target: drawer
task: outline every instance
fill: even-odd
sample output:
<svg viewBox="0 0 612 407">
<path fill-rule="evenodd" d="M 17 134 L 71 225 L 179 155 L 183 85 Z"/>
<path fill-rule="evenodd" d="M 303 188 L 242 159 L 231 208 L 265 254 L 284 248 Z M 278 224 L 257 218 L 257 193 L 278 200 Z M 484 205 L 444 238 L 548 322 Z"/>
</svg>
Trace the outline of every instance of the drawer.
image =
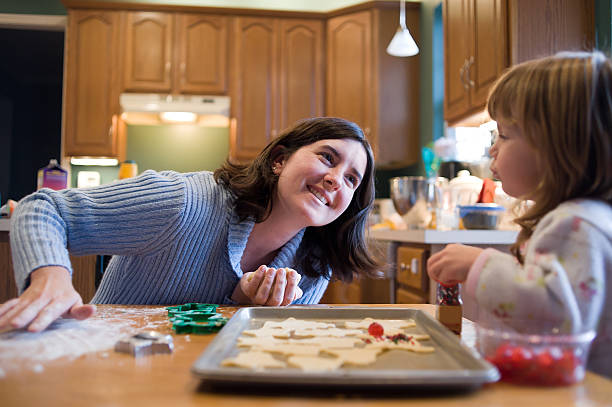
<svg viewBox="0 0 612 407">
<path fill-rule="evenodd" d="M 397 273 L 397 279 L 398 283 L 415 288 L 421 291 L 427 292 L 429 284 L 428 283 L 429 280 L 426 271 L 426 264 L 428 253 L 428 249 L 403 246 L 397 248 L 397 261 L 396 265 Z"/>
<path fill-rule="evenodd" d="M 418 293 L 414 293 L 402 288 L 398 288 L 396 292 L 396 304 L 419 304 L 428 302 L 426 298 Z"/>
</svg>

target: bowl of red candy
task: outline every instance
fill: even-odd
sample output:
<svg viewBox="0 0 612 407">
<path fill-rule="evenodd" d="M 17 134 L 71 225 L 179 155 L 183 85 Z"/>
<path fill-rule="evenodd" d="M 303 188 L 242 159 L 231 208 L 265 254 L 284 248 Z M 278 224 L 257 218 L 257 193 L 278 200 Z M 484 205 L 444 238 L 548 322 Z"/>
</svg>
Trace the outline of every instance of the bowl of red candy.
<svg viewBox="0 0 612 407">
<path fill-rule="evenodd" d="M 522 385 L 537 386 L 560 386 L 569 385 L 583 381 L 589 348 L 596 332 L 591 331 L 575 334 L 528 334 L 477 326 L 477 349 L 485 359 L 497 367 L 501 375 L 501 381 Z"/>
</svg>

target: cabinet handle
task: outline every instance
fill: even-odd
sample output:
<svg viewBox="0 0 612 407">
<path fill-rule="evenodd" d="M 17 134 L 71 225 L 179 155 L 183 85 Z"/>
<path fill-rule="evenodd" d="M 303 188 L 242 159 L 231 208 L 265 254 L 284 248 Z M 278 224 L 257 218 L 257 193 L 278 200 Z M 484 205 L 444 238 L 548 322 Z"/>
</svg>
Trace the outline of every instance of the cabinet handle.
<svg viewBox="0 0 612 407">
<path fill-rule="evenodd" d="M 465 90 L 469 90 L 469 86 L 467 82 L 466 81 L 465 74 L 467 73 L 468 69 L 468 60 L 466 59 L 460 69 L 460 78 L 462 83 Z"/>
<path fill-rule="evenodd" d="M 411 265 L 410 270 L 413 275 L 417 275 L 418 273 L 418 260 L 417 258 L 413 258 L 411 261 Z"/>
<path fill-rule="evenodd" d="M 466 61 L 467 63 L 466 70 L 467 76 L 466 74 L 467 80 L 467 82 L 470 87 L 474 87 L 475 86 L 475 82 L 474 81 L 470 79 L 470 68 L 474 63 L 474 58 L 472 55 L 469 60 L 470 61 Z"/>
</svg>

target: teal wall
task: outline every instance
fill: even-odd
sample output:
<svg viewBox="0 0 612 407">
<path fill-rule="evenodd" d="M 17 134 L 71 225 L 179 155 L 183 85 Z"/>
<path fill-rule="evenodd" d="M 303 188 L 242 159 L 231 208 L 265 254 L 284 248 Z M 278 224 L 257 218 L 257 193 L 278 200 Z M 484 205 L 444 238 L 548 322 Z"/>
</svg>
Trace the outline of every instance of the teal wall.
<svg viewBox="0 0 612 407">
<path fill-rule="evenodd" d="M 2 0 L 0 3 L 0 13 L 25 14 L 54 15 L 65 15 L 68 13 L 60 0 Z"/>
<path fill-rule="evenodd" d="M 181 172 L 189 172 L 207 170 L 215 170 L 225 161 L 229 152 L 229 128 L 205 127 L 189 125 L 127 125 L 127 159 L 136 161 L 140 173 L 146 169 L 163 170 L 173 170 Z"/>
<path fill-rule="evenodd" d="M 609 56 L 612 52 L 612 15 L 611 11 L 612 7 L 612 0 L 595 0 L 595 16 L 596 38 L 596 47 L 600 50 L 607 53 Z"/>
</svg>

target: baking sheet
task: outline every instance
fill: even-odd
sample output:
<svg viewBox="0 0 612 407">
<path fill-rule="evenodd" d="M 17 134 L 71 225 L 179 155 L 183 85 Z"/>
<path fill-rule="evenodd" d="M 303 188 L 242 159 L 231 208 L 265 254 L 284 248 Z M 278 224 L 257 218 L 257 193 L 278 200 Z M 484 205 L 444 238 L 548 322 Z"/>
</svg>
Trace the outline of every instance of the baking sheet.
<svg viewBox="0 0 612 407">
<path fill-rule="evenodd" d="M 320 306 L 301 306 L 297 307 L 257 307 L 240 309 L 205 350 L 192 367 L 192 373 L 212 384 L 227 384 L 231 383 L 307 385 L 328 386 L 420 386 L 473 388 L 499 379 L 499 373 L 496 368 L 480 357 L 476 351 L 461 343 L 459 338 L 423 311 L 409 308 L 337 307 L 324 308 Z M 430 335 L 431 339 L 422 343 L 435 348 L 434 353 L 424 354 L 396 350 L 388 351 L 380 355 L 375 363 L 367 366 L 343 367 L 334 371 L 310 372 L 295 368 L 252 370 L 243 368 L 219 366 L 224 359 L 234 356 L 247 348 L 237 348 L 236 343 L 243 330 L 261 328 L 266 320 L 281 321 L 290 317 L 300 319 L 339 323 L 347 321 L 358 321 L 368 317 L 375 319 L 413 319 L 417 326 L 405 330 L 409 333 L 422 333 Z"/>
</svg>

